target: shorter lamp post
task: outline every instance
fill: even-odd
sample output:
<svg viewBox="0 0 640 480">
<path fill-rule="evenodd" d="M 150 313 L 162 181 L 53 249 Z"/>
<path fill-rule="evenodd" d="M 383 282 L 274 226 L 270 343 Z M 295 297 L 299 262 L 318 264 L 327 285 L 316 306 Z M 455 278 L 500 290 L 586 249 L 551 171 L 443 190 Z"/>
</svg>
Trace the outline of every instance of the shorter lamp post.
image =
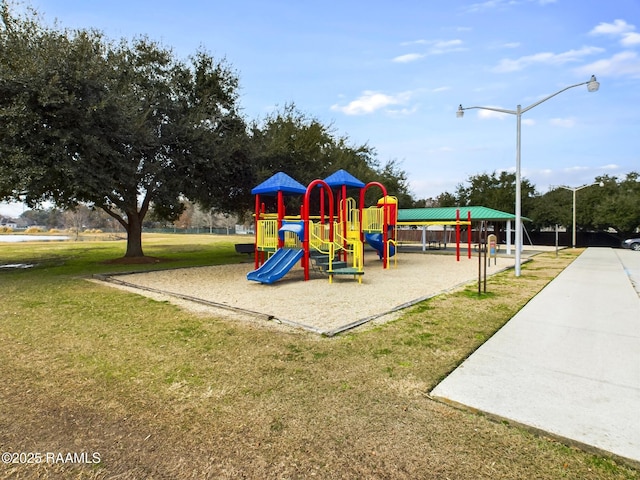
<svg viewBox="0 0 640 480">
<path fill-rule="evenodd" d="M 582 189 L 596 185 L 603 187 L 604 183 L 601 181 L 592 184 L 588 184 L 577 187 L 559 186 L 558 188 L 566 189 L 567 190 L 572 191 L 573 198 L 572 217 L 572 248 L 576 248 L 576 192 Z"/>
</svg>

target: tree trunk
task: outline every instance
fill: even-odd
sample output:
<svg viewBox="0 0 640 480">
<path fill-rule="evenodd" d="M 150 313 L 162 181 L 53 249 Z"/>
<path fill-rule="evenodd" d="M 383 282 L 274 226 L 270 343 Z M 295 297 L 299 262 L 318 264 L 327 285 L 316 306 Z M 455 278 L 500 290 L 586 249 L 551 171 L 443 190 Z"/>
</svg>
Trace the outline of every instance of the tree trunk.
<svg viewBox="0 0 640 480">
<path fill-rule="evenodd" d="M 142 216 L 137 212 L 133 213 L 131 212 L 127 212 L 127 247 L 125 257 L 145 257 L 142 248 Z"/>
</svg>

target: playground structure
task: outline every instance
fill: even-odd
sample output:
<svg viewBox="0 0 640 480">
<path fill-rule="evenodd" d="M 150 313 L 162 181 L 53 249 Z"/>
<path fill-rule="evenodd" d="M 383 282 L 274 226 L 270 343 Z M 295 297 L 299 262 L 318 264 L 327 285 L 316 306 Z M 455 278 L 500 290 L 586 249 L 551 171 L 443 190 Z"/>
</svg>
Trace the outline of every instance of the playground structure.
<svg viewBox="0 0 640 480">
<path fill-rule="evenodd" d="M 360 282 L 364 273 L 364 241 L 376 250 L 384 268 L 388 267 L 390 258 L 396 254 L 397 199 L 388 195 L 385 187 L 377 182 L 364 183 L 342 169 L 323 180 L 314 180 L 306 187 L 281 171 L 251 190 L 255 197 L 255 270 L 247 274 L 247 280 L 270 284 L 282 278 L 300 261 L 304 272 L 304 279 L 309 280 L 311 267 L 327 275 L 331 284 L 335 275 L 351 275 Z M 303 197 L 299 215 L 286 215 L 284 195 L 297 195 Z M 366 191 L 371 188 L 381 189 L 382 197 L 375 206 L 364 208 Z M 276 213 L 267 213 L 260 196 L 276 196 Z M 359 202 L 347 195 L 347 188 L 359 189 Z M 312 200 L 317 204 L 319 211 L 312 215 L 310 211 Z"/>
</svg>

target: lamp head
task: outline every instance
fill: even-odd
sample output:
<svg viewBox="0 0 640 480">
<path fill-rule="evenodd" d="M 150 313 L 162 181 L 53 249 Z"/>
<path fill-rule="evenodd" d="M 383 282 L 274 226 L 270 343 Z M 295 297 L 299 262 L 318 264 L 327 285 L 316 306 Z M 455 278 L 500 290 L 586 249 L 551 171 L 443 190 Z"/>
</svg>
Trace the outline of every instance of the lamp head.
<svg viewBox="0 0 640 480">
<path fill-rule="evenodd" d="M 464 113 L 462 105 L 460 104 L 458 109 L 456 113 L 456 117 L 458 118 L 462 118 L 464 115 Z"/>
<path fill-rule="evenodd" d="M 592 75 L 591 79 L 587 82 L 587 87 L 589 92 L 594 92 L 598 91 L 600 84 L 596 79 L 595 75 Z"/>
</svg>

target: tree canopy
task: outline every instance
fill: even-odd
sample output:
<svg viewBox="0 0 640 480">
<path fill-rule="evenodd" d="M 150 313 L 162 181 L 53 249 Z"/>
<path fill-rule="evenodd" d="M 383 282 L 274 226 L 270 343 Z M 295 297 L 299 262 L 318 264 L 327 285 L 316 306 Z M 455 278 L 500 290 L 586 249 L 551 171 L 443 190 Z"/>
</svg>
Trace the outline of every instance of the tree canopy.
<svg viewBox="0 0 640 480">
<path fill-rule="evenodd" d="M 251 129 L 253 162 L 258 184 L 279 171 L 283 171 L 304 185 L 316 179 L 322 179 L 343 168 L 364 183 L 377 181 L 386 186 L 389 195 L 397 196 L 401 205 L 411 207 L 413 200 L 409 192 L 406 175 L 393 160 L 381 165 L 376 156 L 375 150 L 365 144 L 358 146 L 351 145 L 347 137 L 338 135 L 332 128 L 298 110 L 294 104 L 289 104 L 269 115 L 262 122 L 254 122 Z M 379 196 L 379 192 L 372 192 L 373 196 Z"/>
<path fill-rule="evenodd" d="M 515 205 L 515 186 L 516 178 L 515 174 L 503 171 L 499 173 L 495 171 L 490 174 L 484 173 L 471 176 L 465 183 L 457 186 L 455 194 L 445 192 L 438 197 L 441 206 L 483 206 L 499 210 L 504 210 L 509 206 Z M 526 216 L 532 206 L 533 199 L 535 195 L 535 187 L 525 178 L 521 178 L 522 204 L 522 214 Z"/>
<path fill-rule="evenodd" d="M 128 232 L 127 256 L 142 256 L 141 224 L 150 206 L 164 218 L 176 218 L 182 211 L 181 194 L 224 209 L 233 208 L 235 197 L 241 197 L 252 174 L 245 148 L 246 128 L 236 108 L 238 79 L 229 66 L 200 50 L 187 63 L 177 60 L 171 51 L 145 38 L 114 43 L 108 41 L 98 32 L 90 30 L 61 30 L 43 26 L 36 11 L 17 17 L 3 1 L 0 35 L 0 199 L 19 199 L 32 206 L 48 200 L 62 207 L 72 207 L 81 202 L 102 209 L 118 221 Z"/>
<path fill-rule="evenodd" d="M 595 178 L 597 182 L 603 182 L 602 194 L 595 193 L 598 197 L 597 201 L 593 202 L 593 226 L 601 230 L 612 228 L 621 233 L 629 236 L 640 228 L 640 174 L 636 172 L 630 172 L 620 179 L 616 177 L 604 176 Z M 599 188 L 595 187 L 590 193 L 598 192 Z"/>
</svg>

